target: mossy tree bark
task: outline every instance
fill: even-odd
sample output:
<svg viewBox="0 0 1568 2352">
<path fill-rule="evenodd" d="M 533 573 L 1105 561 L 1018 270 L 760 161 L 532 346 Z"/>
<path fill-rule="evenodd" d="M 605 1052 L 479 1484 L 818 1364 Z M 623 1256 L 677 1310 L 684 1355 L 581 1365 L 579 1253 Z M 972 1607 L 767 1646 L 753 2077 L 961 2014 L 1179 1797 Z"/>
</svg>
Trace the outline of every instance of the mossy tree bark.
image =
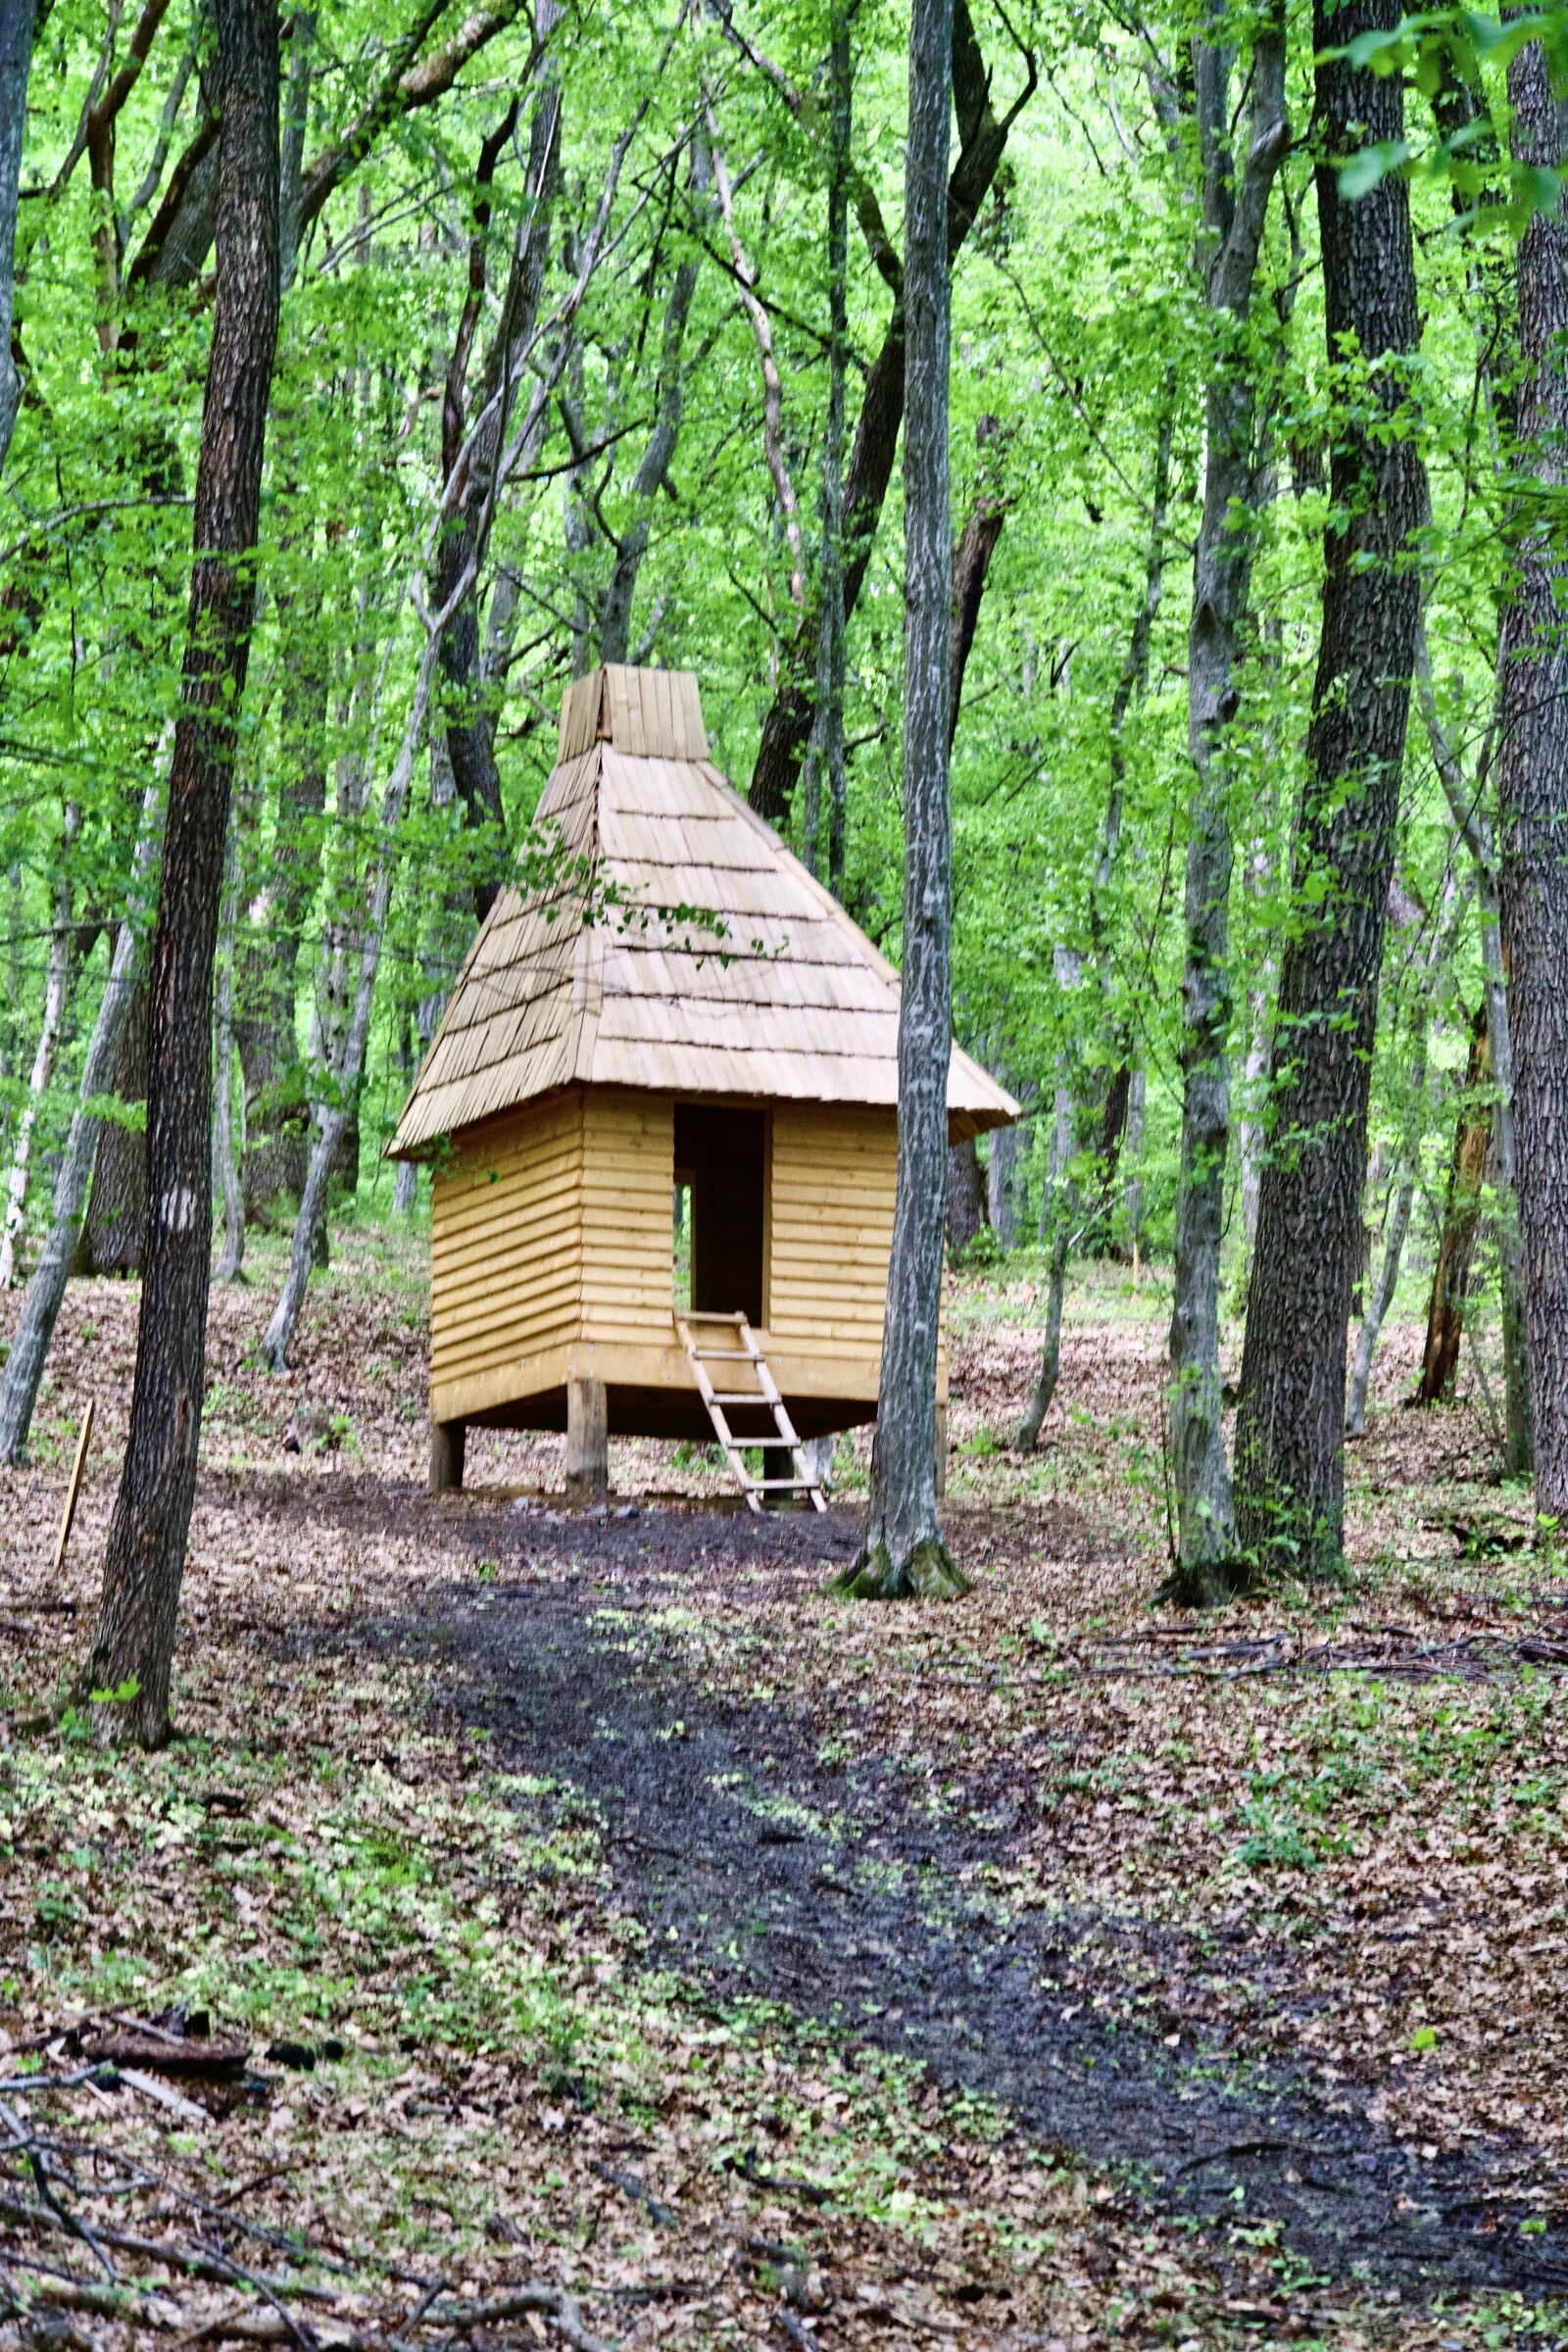
<svg viewBox="0 0 1568 2352">
<path fill-rule="evenodd" d="M 863 1551 L 842 1587 L 856 1596 L 887 1598 L 953 1593 L 964 1586 L 942 1538 L 936 1495 L 937 1382 L 948 1160 L 947 1084 L 952 1043 L 951 953 L 952 851 L 948 766 L 952 580 L 949 464 L 950 276 L 947 168 L 954 0 L 913 0 L 910 25 L 905 283 L 907 335 L 905 445 L 906 603 L 903 767 L 906 836 L 902 987 L 899 1031 L 899 1124 L 897 1189 L 867 1532 Z"/>
<path fill-rule="evenodd" d="M 101 1735 L 158 1745 L 167 1740 L 173 1636 L 195 1481 L 203 1395 L 211 1226 L 211 1042 L 214 966 L 237 719 L 247 669 L 255 603 L 254 573 L 267 414 L 277 329 L 279 289 L 279 43 L 276 0 L 216 0 L 220 139 L 217 202 L 217 299 L 198 465 L 182 712 L 176 729 L 159 904 L 151 947 L 147 1153 L 151 1214 L 129 1425 L 85 1688 L 116 1694 L 95 1707 Z"/>
</svg>

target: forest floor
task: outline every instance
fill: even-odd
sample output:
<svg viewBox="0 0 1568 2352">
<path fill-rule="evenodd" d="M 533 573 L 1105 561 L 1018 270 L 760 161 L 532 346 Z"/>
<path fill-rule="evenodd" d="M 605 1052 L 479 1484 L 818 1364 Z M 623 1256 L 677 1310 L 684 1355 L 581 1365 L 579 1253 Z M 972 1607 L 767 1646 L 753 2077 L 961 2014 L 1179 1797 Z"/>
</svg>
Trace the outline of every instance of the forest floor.
<svg viewBox="0 0 1568 2352">
<path fill-rule="evenodd" d="M 1322 2346 L 1568 2343 L 1568 1576 L 1522 1491 L 1496 1483 L 1485 1399 L 1406 1412 L 1419 1333 L 1396 1319 L 1376 1371 L 1371 1434 L 1350 1454 L 1352 1574 L 1343 1592 L 1250 1602 L 1201 1621 L 1151 1603 L 1166 1558 L 1158 1409 L 1165 1300 L 1158 1279 L 1092 1269 L 1070 1298 L 1060 1392 L 1033 1459 L 1004 1447 L 1032 1378 L 1039 1298 L 1027 1267 L 955 1285 L 950 1528 L 974 1589 L 962 1602 L 878 1609 L 828 1598 L 825 1574 L 854 1547 L 866 1447 L 845 1447 L 833 1514 L 748 1519 L 701 1453 L 614 1445 L 611 1508 L 573 1516 L 556 1498 L 561 1441 L 477 1437 L 466 1495 L 424 1496 L 425 1276 L 417 1240 L 351 1228 L 308 1306 L 293 1370 L 272 1379 L 255 1361 L 279 1264 L 265 1242 L 252 1284 L 215 1295 L 206 1430 L 176 1670 L 177 1743 L 157 1758 L 105 1756 L 64 1695 L 87 1636 L 128 1401 L 135 1289 L 74 1284 L 24 1472 L 0 1474 L 0 2333 L 70 2345 L 243 2340 L 353 2351 L 500 2338 L 613 2345 Z M 90 1393 L 99 1427 L 66 1572 L 49 1570 L 79 1415 Z"/>
</svg>

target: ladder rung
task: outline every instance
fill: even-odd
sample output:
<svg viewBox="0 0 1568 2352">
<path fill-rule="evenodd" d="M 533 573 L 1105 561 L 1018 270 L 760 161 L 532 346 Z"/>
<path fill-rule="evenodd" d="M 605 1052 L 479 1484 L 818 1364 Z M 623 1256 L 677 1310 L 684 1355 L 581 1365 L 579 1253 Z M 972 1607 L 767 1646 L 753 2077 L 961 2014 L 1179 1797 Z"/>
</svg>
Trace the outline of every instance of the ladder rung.
<svg viewBox="0 0 1568 2352">
<path fill-rule="evenodd" d="M 692 1351 L 694 1359 L 704 1361 L 731 1360 L 740 1361 L 754 1361 L 759 1360 L 748 1350 L 741 1349 L 733 1350 L 706 1349 L 700 1348 Z"/>
<path fill-rule="evenodd" d="M 680 1310 L 682 1319 L 691 1322 L 724 1323 L 739 1328 L 747 1319 L 745 1314 L 715 1310 L 698 1310 L 689 1308 Z"/>
<path fill-rule="evenodd" d="M 730 1444 L 734 1450 L 744 1450 L 751 1447 L 794 1448 L 796 1442 L 782 1436 L 751 1436 L 744 1434 L 737 1436 L 732 1434 Z"/>
<path fill-rule="evenodd" d="M 719 1405 L 736 1404 L 749 1404 L 762 1406 L 770 1406 L 770 1400 L 763 1392 L 758 1391 L 737 1393 L 713 1393 L 710 1401 Z"/>
<path fill-rule="evenodd" d="M 785 1491 L 807 1493 L 814 1491 L 817 1482 L 808 1479 L 780 1479 L 759 1478 L 748 1481 L 753 1491 Z"/>
</svg>

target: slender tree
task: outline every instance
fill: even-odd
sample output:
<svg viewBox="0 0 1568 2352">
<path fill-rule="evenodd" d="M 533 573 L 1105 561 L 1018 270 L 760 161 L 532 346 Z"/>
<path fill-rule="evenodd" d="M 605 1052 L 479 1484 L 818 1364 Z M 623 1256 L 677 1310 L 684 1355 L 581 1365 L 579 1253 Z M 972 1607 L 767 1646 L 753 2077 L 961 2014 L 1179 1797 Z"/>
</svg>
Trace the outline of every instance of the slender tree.
<svg viewBox="0 0 1568 2352">
<path fill-rule="evenodd" d="M 1254 45 L 1249 150 L 1238 172 L 1229 150 L 1231 49 L 1227 39 L 1200 39 L 1195 47 L 1195 86 L 1202 174 L 1204 289 L 1212 341 L 1205 380 L 1205 472 L 1189 630 L 1189 748 L 1193 769 L 1186 873 L 1182 1045 L 1183 1101 L 1170 1352 L 1171 1470 L 1177 1520 L 1177 1561 L 1167 1590 L 1189 1605 L 1219 1599 L 1236 1582 L 1237 1540 L 1223 1427 L 1219 1351 L 1220 1258 L 1230 1117 L 1229 905 L 1233 860 L 1229 738 L 1238 704 L 1235 676 L 1247 608 L 1263 473 L 1257 444 L 1255 371 L 1247 333 L 1270 193 L 1291 137 L 1285 103 L 1285 33 L 1277 11 L 1262 23 Z"/>
<path fill-rule="evenodd" d="M 168 1738 L 171 1660 L 196 1473 L 202 1407 L 212 1209 L 210 1185 L 213 977 L 237 713 L 245 682 L 255 603 L 254 573 L 267 413 L 279 314 L 279 55 L 276 0 L 216 0 L 217 80 L 220 123 L 216 200 L 217 303 L 198 465 L 183 705 L 175 735 L 159 903 L 151 949 L 147 1146 L 151 1217 L 128 1433 L 86 1683 L 97 1693 L 101 1732 L 157 1746 Z"/>
<path fill-rule="evenodd" d="M 1250 1288 L 1237 1434 L 1238 1525 L 1243 1544 L 1261 1568 L 1311 1576 L 1337 1572 L 1342 1550 L 1347 1347 L 1352 1289 L 1360 1257 L 1372 1046 L 1420 603 L 1413 535 L 1428 517 L 1425 472 L 1405 410 L 1419 324 L 1407 183 L 1390 172 L 1362 197 L 1347 191 L 1340 169 L 1359 149 L 1403 138 L 1402 78 L 1357 68 L 1344 50 L 1362 33 L 1391 30 L 1399 18 L 1396 0 L 1315 1 L 1316 95 L 1322 144 L 1316 172 L 1329 363 L 1338 391 L 1320 645 L 1294 859 L 1298 924 L 1284 951 L 1270 1070 L 1272 1124 Z"/>
<path fill-rule="evenodd" d="M 807 757 L 803 819 L 803 856 L 811 872 L 817 872 L 823 783 L 827 789 L 828 880 L 836 896 L 843 893 L 847 788 L 844 731 L 846 669 L 846 612 L 844 567 L 844 447 L 849 338 L 848 306 L 848 231 L 853 123 L 853 63 L 850 24 L 853 0 L 834 0 L 829 62 L 830 88 L 827 254 L 830 318 L 828 397 L 824 421 L 821 473 L 821 606 L 812 730 Z"/>
<path fill-rule="evenodd" d="M 1498 787 L 1501 819 L 1499 895 L 1510 1002 L 1518 1194 L 1533 1409 L 1538 1508 L 1556 1517 L 1568 1512 L 1568 638 L 1565 634 L 1564 489 L 1568 484 L 1568 220 L 1560 191 L 1532 217 L 1520 241 L 1517 269 L 1521 377 L 1518 416 L 1520 493 L 1512 582 L 1501 634 Z M 1515 160 L 1557 173 L 1568 150 L 1562 110 L 1539 40 L 1520 48 L 1507 74 Z"/>
<path fill-rule="evenodd" d="M 948 1155 L 947 1085 L 952 1044 L 952 847 L 948 763 L 953 568 L 948 447 L 951 274 L 947 174 L 954 0 L 912 0 L 906 199 L 905 303 L 907 322 L 904 469 L 906 592 L 903 771 L 906 839 L 896 1200 L 867 1532 L 862 1555 L 847 1581 L 851 1592 L 875 1598 L 946 1593 L 963 1589 L 939 1527 L 936 1493 L 936 1377 L 940 1330 Z"/>
</svg>

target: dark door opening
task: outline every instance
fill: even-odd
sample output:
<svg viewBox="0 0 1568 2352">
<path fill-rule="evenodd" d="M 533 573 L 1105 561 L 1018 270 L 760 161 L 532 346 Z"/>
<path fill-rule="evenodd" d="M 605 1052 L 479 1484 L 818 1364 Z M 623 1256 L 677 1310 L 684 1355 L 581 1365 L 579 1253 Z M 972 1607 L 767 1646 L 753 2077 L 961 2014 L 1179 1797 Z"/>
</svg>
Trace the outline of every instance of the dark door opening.
<svg viewBox="0 0 1568 2352">
<path fill-rule="evenodd" d="M 689 1234 L 690 1306 L 698 1312 L 744 1313 L 755 1327 L 764 1323 L 763 1263 L 765 1155 L 765 1113 L 759 1111 L 677 1103 L 674 1107 L 674 1171 L 677 1196 L 686 1195 Z"/>
</svg>

